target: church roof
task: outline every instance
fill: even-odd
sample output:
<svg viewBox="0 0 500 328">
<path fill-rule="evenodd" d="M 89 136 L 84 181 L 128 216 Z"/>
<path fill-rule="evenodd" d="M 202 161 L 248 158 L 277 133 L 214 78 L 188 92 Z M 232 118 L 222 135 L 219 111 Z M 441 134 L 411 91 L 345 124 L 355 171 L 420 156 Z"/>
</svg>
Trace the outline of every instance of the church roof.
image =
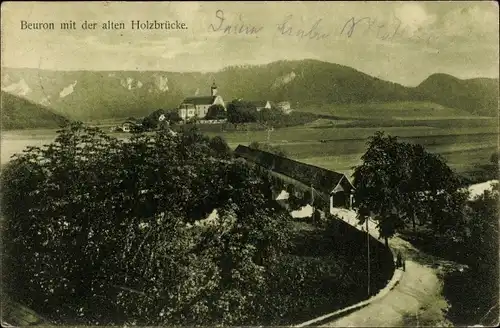
<svg viewBox="0 0 500 328">
<path fill-rule="evenodd" d="M 210 105 L 214 103 L 216 96 L 202 96 L 200 97 L 189 97 L 184 99 L 182 103 L 188 104 L 201 105 Z"/>
</svg>

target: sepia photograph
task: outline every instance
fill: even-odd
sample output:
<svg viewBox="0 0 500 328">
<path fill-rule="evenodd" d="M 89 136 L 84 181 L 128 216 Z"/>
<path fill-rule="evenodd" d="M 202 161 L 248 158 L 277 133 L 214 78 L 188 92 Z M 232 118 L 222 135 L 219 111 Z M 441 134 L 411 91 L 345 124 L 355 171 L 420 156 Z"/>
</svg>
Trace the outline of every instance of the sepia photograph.
<svg viewBox="0 0 500 328">
<path fill-rule="evenodd" d="M 1 3 L 0 292 L 2 327 L 51 326 L 181 327 L 185 326 L 214 327 L 496 327 L 499 323 L 499 198 L 499 6 L 495 1 L 111 1 L 5 1 Z"/>
</svg>

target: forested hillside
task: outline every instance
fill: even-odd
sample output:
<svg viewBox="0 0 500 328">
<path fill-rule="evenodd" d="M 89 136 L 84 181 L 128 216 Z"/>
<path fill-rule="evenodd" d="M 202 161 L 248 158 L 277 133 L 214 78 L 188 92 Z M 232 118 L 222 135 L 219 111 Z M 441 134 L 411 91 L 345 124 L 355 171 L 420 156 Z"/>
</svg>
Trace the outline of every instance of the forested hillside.
<svg viewBox="0 0 500 328">
<path fill-rule="evenodd" d="M 445 106 L 465 110 L 469 113 L 496 116 L 498 89 L 498 79 L 484 79 L 462 80 L 442 74 L 433 75 L 416 88 L 408 87 L 376 78 L 346 66 L 314 60 L 300 60 L 298 61 L 279 61 L 264 65 L 244 66 L 232 66 L 214 73 L 145 71 L 51 71 L 35 69 L 17 69 L 5 68 L 2 72 L 2 90 L 24 97 L 33 102 L 45 105 L 69 118 L 81 120 L 135 116 L 143 116 L 159 108 L 167 109 L 177 107 L 184 97 L 209 94 L 211 84 L 215 81 L 219 89 L 219 93 L 227 102 L 234 99 L 255 100 L 289 101 L 294 109 L 312 105 L 377 103 L 407 101 L 429 101 Z"/>
<path fill-rule="evenodd" d="M 61 115 L 55 113 L 51 110 L 22 98 L 10 94 L 2 91 L 1 94 L 1 123 L 2 129 L 42 128 L 52 128 L 61 126 L 68 121 L 66 118 Z"/>
<path fill-rule="evenodd" d="M 481 78 L 462 80 L 446 74 L 433 74 L 419 85 L 416 89 L 417 97 L 435 102 L 441 105 L 465 110 L 471 113 L 489 116 L 496 116 L 498 113 L 498 99 L 499 83 L 498 79 Z"/>
</svg>

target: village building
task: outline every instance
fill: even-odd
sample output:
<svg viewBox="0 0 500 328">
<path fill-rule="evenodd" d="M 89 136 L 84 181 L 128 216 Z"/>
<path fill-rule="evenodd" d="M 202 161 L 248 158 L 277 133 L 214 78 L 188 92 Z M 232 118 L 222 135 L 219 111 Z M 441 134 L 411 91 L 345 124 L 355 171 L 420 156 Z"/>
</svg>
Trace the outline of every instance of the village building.
<svg viewBox="0 0 500 328">
<path fill-rule="evenodd" d="M 239 145 L 235 150 L 235 155 L 275 173 L 279 176 L 284 176 L 282 180 L 286 181 L 292 179 L 298 182 L 297 186 L 304 191 L 311 189 L 319 196 L 324 196 L 329 204 L 330 212 L 336 207 L 343 207 L 348 208 L 352 207 L 354 187 L 347 177 L 343 174 L 300 162 L 284 157 L 267 152 Z M 299 191 L 295 189 L 295 194 Z"/>
<path fill-rule="evenodd" d="M 288 114 L 289 113 L 292 111 L 291 107 L 290 102 L 286 101 L 282 101 L 278 103 L 277 102 L 276 107 L 284 113 Z"/>
<path fill-rule="evenodd" d="M 272 107 L 272 105 L 270 101 L 263 100 L 260 100 L 256 101 L 250 101 L 251 104 L 255 107 L 257 111 L 260 111 L 264 109 L 271 109 Z"/>
<path fill-rule="evenodd" d="M 205 118 L 208 112 L 208 109 L 213 105 L 220 105 L 225 108 L 226 107 L 222 98 L 218 93 L 217 85 L 214 82 L 210 90 L 210 96 L 191 97 L 185 98 L 179 107 L 178 112 L 180 117 L 184 120 L 188 120 L 194 117 L 201 119 Z"/>
<path fill-rule="evenodd" d="M 141 126 L 141 124 L 133 121 L 131 120 L 127 120 L 122 124 L 121 128 L 123 132 L 130 132 L 135 129 L 136 129 Z"/>
</svg>

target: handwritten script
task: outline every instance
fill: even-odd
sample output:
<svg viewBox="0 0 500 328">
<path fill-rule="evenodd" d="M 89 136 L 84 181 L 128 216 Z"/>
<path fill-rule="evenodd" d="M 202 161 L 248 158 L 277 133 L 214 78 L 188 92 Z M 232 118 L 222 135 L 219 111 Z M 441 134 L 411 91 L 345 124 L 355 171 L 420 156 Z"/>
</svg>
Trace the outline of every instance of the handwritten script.
<svg viewBox="0 0 500 328">
<path fill-rule="evenodd" d="M 304 28 L 296 28 L 292 25 L 290 21 L 293 17 L 291 14 L 285 17 L 283 22 L 277 25 L 277 30 L 280 35 L 293 36 L 301 39 L 305 38 L 309 39 L 318 40 L 325 39 L 331 35 L 327 33 L 323 33 L 320 29 L 320 24 L 323 19 L 319 19 L 309 27 Z"/>
<path fill-rule="evenodd" d="M 224 13 L 221 9 L 217 10 L 215 15 L 217 23 L 209 25 L 209 31 L 216 32 L 221 32 L 225 34 L 236 34 L 257 35 L 265 27 L 261 26 L 257 26 L 248 24 L 245 23 L 241 14 L 238 15 L 238 21 L 233 23 L 226 21 L 228 20 L 224 17 Z"/>
<path fill-rule="evenodd" d="M 421 32 L 420 33 L 407 34 L 407 28 L 398 17 L 394 17 L 389 21 L 385 21 L 379 20 L 375 17 L 350 17 L 345 20 L 340 21 L 336 28 L 326 28 L 322 17 L 309 22 L 297 23 L 294 19 L 293 15 L 286 15 L 278 24 L 260 25 L 252 24 L 245 20 L 244 16 L 240 13 L 230 16 L 225 14 L 223 10 L 219 9 L 215 12 L 215 18 L 213 23 L 209 24 L 208 28 L 209 32 L 220 33 L 226 35 L 242 35 L 246 36 L 257 37 L 264 32 L 271 31 L 275 36 L 296 38 L 302 40 L 313 40 L 317 41 L 326 40 L 334 36 L 339 37 L 351 38 L 360 36 L 367 37 L 371 37 L 385 41 L 394 41 L 399 38 L 402 39 L 418 39 L 425 41 L 428 45 L 432 37 Z"/>
</svg>

